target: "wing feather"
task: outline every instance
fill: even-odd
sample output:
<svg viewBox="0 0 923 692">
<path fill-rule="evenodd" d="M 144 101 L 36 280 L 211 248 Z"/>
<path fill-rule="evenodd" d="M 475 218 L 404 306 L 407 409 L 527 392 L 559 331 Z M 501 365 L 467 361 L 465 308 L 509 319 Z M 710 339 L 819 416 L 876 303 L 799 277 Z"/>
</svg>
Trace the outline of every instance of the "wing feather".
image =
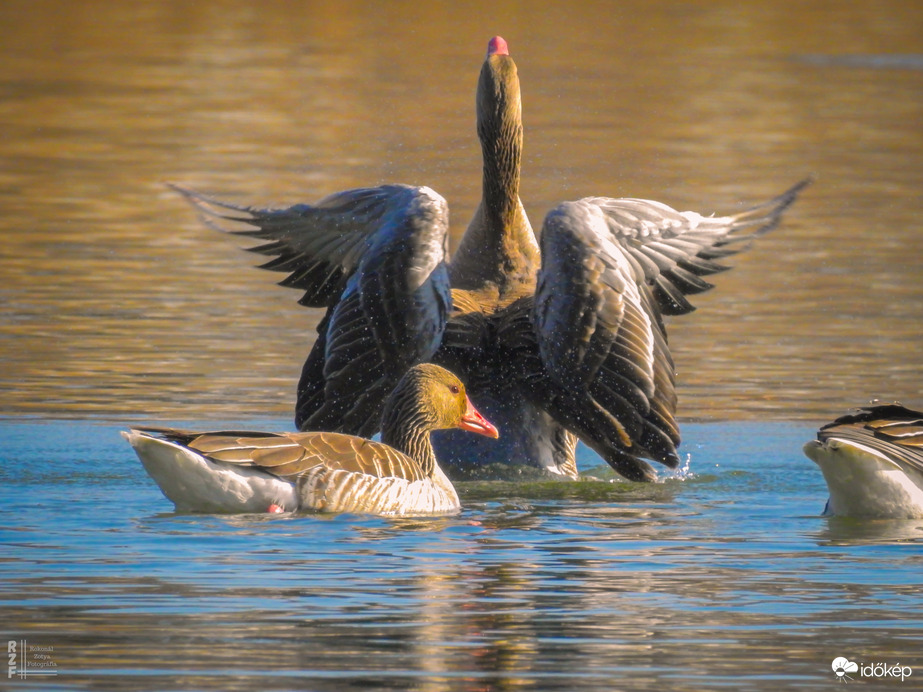
<svg viewBox="0 0 923 692">
<path fill-rule="evenodd" d="M 641 480 L 652 477 L 651 467 L 637 457 L 648 456 L 673 467 L 679 462 L 674 449 L 679 440 L 669 403 L 672 399 L 672 364 L 661 323 L 645 275 L 657 272 L 655 261 L 643 253 L 629 255 L 613 237 L 604 211 L 590 200 L 563 203 L 547 215 L 542 232 L 542 267 L 538 279 L 533 318 L 541 364 L 548 373 L 543 406 L 625 476 Z M 541 378 L 533 378 L 533 389 Z"/>
<path fill-rule="evenodd" d="M 534 321 L 542 364 L 559 390 L 576 383 L 580 386 L 565 397 L 558 390 L 543 393 L 559 420 L 576 419 L 573 430 L 621 472 L 643 476 L 647 470 L 624 456 L 648 456 L 674 467 L 679 462 L 675 449 L 680 439 L 675 417 L 676 401 L 674 368 L 662 316 L 688 313 L 696 309 L 686 297 L 714 287 L 702 277 L 728 269 L 716 261 L 745 249 L 751 241 L 777 226 L 782 213 L 809 183 L 808 178 L 770 201 L 734 215 L 708 217 L 689 211 L 680 212 L 660 202 L 640 199 L 587 198 L 559 205 L 546 218 L 542 234 L 542 265 L 536 294 Z M 563 410 L 563 401 L 582 411 Z"/>
<path fill-rule="evenodd" d="M 635 262 L 636 280 L 642 277 L 653 289 L 661 313 L 669 315 L 687 313 L 696 309 L 684 296 L 709 290 L 713 285 L 697 277 L 725 271 L 728 267 L 714 261 L 737 253 L 747 248 L 752 240 L 777 227 L 783 213 L 795 200 L 797 196 L 812 180 L 807 178 L 775 198 L 737 214 L 722 216 L 706 216 L 690 211 L 678 211 L 660 202 L 633 198 L 586 198 L 580 201 L 597 206 L 604 216 L 612 237 Z"/>
<path fill-rule="evenodd" d="M 380 478 L 396 478 L 411 482 L 425 479 L 426 475 L 413 459 L 384 444 L 350 435 L 322 432 L 294 433 L 278 433 L 227 431 L 188 433 L 163 429 L 145 428 L 148 432 L 156 432 L 167 439 L 181 443 L 205 457 L 213 461 L 258 468 L 283 478 L 293 480 L 313 469 L 321 466 L 329 471 L 340 471 Z"/>
<path fill-rule="evenodd" d="M 449 214 L 445 200 L 429 188 L 400 185 L 388 185 L 337 192 L 314 205 L 301 204 L 283 209 L 260 209 L 220 202 L 174 185 L 211 224 L 227 232 L 267 241 L 252 250 L 272 257 L 261 268 L 289 273 L 280 284 L 306 291 L 299 302 L 307 306 L 328 308 L 299 382 L 296 422 L 300 429 L 338 431 L 367 436 L 377 433 L 384 399 L 405 371 L 414 364 L 428 360 L 439 346 L 452 302 L 445 259 Z"/>
</svg>

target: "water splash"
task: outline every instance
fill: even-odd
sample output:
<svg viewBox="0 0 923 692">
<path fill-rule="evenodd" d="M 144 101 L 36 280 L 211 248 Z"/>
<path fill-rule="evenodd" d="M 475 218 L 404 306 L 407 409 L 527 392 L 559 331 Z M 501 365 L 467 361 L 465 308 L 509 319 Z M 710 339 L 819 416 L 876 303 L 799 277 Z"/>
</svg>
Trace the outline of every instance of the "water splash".
<svg viewBox="0 0 923 692">
<path fill-rule="evenodd" d="M 691 453 L 687 453 L 685 459 L 685 463 L 681 466 L 670 471 L 657 480 L 660 482 L 664 482 L 668 480 L 677 481 L 684 481 L 694 479 L 697 475 L 691 471 Z"/>
</svg>

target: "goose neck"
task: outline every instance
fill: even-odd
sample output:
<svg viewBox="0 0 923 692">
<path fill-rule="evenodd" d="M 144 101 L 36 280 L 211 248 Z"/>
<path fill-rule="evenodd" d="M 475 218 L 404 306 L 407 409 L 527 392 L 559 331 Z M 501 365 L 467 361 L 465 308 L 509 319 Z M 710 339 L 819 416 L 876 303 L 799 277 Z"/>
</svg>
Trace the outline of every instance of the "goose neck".
<svg viewBox="0 0 923 692">
<path fill-rule="evenodd" d="M 504 226 L 512 224 L 519 204 L 519 195 L 523 138 L 519 100 L 517 96 L 514 103 L 508 103 L 509 99 L 484 107 L 490 111 L 479 115 L 478 132 L 481 144 L 483 165 L 482 196 L 485 212 L 489 220 Z"/>
<path fill-rule="evenodd" d="M 381 438 L 382 442 L 405 454 L 415 460 L 427 476 L 432 475 L 436 465 L 435 453 L 430 440 L 431 423 L 419 409 L 408 410 L 407 407 L 397 406 L 386 412 L 383 420 Z"/>
</svg>

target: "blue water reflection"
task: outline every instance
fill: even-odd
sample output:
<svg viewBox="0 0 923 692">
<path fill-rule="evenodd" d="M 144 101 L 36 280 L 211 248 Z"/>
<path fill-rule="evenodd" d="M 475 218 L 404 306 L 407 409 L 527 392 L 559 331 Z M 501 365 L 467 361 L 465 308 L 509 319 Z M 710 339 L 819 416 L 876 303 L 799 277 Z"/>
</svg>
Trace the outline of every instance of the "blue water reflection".
<svg viewBox="0 0 923 692">
<path fill-rule="evenodd" d="M 590 689 L 627 676 L 638 689 L 719 687 L 731 680 L 757 690 L 780 684 L 829 686 L 829 661 L 838 654 L 912 663 L 919 658 L 923 601 L 918 589 L 923 521 L 860 522 L 821 518 L 826 491 L 820 474 L 799 452 L 812 427 L 782 423 L 686 424 L 690 476 L 650 486 L 588 481 L 575 484 L 524 484 L 511 494 L 509 485 L 465 484 L 460 488 L 465 511 L 456 517 L 401 519 L 355 517 L 175 515 L 111 423 L 6 421 L 0 424 L 6 458 L 0 470 L 0 606 L 6 635 L 54 646 L 60 689 L 102 688 L 284 689 L 292 685 L 334 690 L 356 683 L 376 689 L 476 689 L 481 685 Z M 261 427 L 284 428 L 283 421 L 259 421 Z"/>
</svg>

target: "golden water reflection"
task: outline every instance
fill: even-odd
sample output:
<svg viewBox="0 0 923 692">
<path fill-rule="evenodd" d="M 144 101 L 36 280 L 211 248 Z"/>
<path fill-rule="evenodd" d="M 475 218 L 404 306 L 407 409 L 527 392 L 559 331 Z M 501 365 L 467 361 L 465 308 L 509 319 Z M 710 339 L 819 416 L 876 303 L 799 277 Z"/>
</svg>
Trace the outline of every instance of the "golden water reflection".
<svg viewBox="0 0 923 692">
<path fill-rule="evenodd" d="M 480 164 L 473 124 L 473 89 L 488 37 L 503 32 L 521 69 L 526 131 L 523 196 L 535 224 L 560 199 L 596 194 L 652 197 L 682 208 L 733 210 L 739 202 L 759 202 L 813 172 L 818 178 L 776 231 L 738 259 L 713 292 L 696 298 L 699 312 L 671 323 L 683 417 L 823 419 L 875 396 L 923 404 L 923 357 L 918 346 L 923 307 L 921 268 L 923 201 L 923 72 L 912 59 L 881 64 L 861 56 L 918 55 L 923 8 L 896 0 L 880 3 L 584 2 L 565 10 L 498 1 L 477 9 L 440 3 L 334 3 L 163 2 L 102 7 L 51 0 L 40 3 L 19 0 L 0 6 L 0 21 L 14 27 L 0 47 L 0 197 L 3 252 L 0 258 L 0 414 L 238 419 L 290 416 L 295 382 L 319 313 L 296 306 L 297 293 L 272 285 L 277 276 L 250 269 L 253 259 L 204 226 L 164 182 L 176 181 L 242 202 L 262 204 L 308 201 L 347 187 L 391 181 L 429 184 L 450 199 L 456 239 L 477 202 Z M 849 53 L 856 61 L 817 59 Z"/>
</svg>

